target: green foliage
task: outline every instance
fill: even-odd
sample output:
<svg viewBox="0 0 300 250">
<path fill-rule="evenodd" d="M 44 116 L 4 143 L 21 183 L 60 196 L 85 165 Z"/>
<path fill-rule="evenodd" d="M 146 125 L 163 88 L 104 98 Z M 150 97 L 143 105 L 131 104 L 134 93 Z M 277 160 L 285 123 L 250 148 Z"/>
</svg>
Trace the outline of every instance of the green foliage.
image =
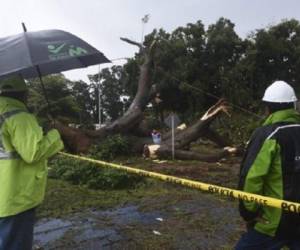
<svg viewBox="0 0 300 250">
<path fill-rule="evenodd" d="M 121 171 L 108 169 L 109 168 L 102 168 L 94 164 L 87 162 L 80 161 L 63 157 L 64 156 L 58 156 L 50 161 L 50 166 L 49 177 L 56 179 L 60 179 L 68 181 L 73 184 L 86 186 L 86 187 L 94 189 L 115 189 L 132 188 L 136 186 L 137 184 L 143 180 L 144 178 L 133 175 L 131 175 Z"/>
<path fill-rule="evenodd" d="M 285 20 L 277 25 L 269 27 L 268 29 L 263 29 L 259 30 L 251 37 L 254 42 L 251 52 L 252 56 L 252 60 L 255 66 L 253 74 L 253 80 L 252 89 L 254 95 L 262 92 L 265 88 L 268 85 L 273 81 L 278 79 L 285 80 L 295 87 L 299 86 L 300 76 L 299 78 L 300 68 L 300 62 L 299 58 L 300 52 L 300 25 L 298 21 L 294 19 L 289 20 Z"/>
<path fill-rule="evenodd" d="M 54 75 L 43 77 L 46 93 L 50 103 L 50 111 L 45 100 L 46 98 L 42 90 L 42 87 L 39 79 L 33 79 L 28 82 L 29 87 L 29 91 L 28 104 L 29 108 L 35 115 L 39 117 L 41 121 L 47 120 L 47 116 L 49 112 L 53 115 L 54 113 L 55 118 L 59 118 L 67 122 L 75 122 L 77 118 L 80 107 L 76 101 L 69 86 L 71 82 L 67 79 L 61 74 Z"/>
<path fill-rule="evenodd" d="M 81 185 L 85 185 L 90 188 L 97 189 L 111 189 L 128 188 L 133 187 L 143 179 L 140 177 L 134 176 L 121 171 L 103 168 L 91 163 L 58 156 L 53 159 L 50 164 L 51 169 L 49 175 L 53 178 L 66 180 L 74 184 Z M 130 145 L 127 139 L 119 135 L 114 135 L 109 137 L 93 148 L 88 156 L 90 158 L 110 161 L 119 156 L 129 155 L 130 149 Z"/>
<path fill-rule="evenodd" d="M 219 117 L 213 125 L 218 132 L 227 138 L 229 138 L 231 142 L 232 141 L 234 145 L 244 145 L 248 142 L 251 135 L 254 131 L 256 128 L 260 126 L 263 119 L 264 118 L 260 119 L 256 117 L 252 116 L 248 114 L 248 115 L 238 110 L 235 110 L 232 112 L 230 117 L 226 116 Z M 263 117 L 263 115 L 260 116 Z"/>
<path fill-rule="evenodd" d="M 153 80 L 159 90 L 162 101 L 159 108 L 163 111 L 174 110 L 181 114 L 184 114 L 186 119 L 196 118 L 195 114 L 203 112 L 217 99 L 211 96 L 224 97 L 233 103 L 247 109 L 260 100 L 266 87 L 274 81 L 279 79 L 287 81 L 299 92 L 300 80 L 300 24 L 296 19 L 284 20 L 279 24 L 263 29 L 257 30 L 245 39 L 240 38 L 234 29 L 234 23 L 227 19 L 221 17 L 216 23 L 209 25 L 206 31 L 201 21 L 188 24 L 184 27 L 180 27 L 169 33 L 162 29 L 155 30 L 146 37 L 144 45 L 149 46 L 155 38 L 156 42 L 154 57 L 154 65 L 152 74 Z M 123 67 L 130 72 L 130 82 L 126 82 L 129 89 L 134 89 L 133 85 L 137 84 L 136 80 L 139 74 L 136 65 L 141 62 L 141 54 L 136 54 L 135 58 Z M 187 83 L 191 86 L 185 85 Z"/>
<path fill-rule="evenodd" d="M 101 106 L 103 110 L 103 116 L 110 120 L 115 120 L 123 114 L 124 110 L 129 104 L 127 95 L 127 91 L 125 89 L 125 83 L 127 75 L 122 66 L 113 66 L 110 68 L 106 68 L 101 70 L 100 74 L 92 75 L 94 76 L 89 76 L 93 90 L 92 92 L 93 98 L 96 102 L 98 104 L 99 101 L 99 91 L 100 89 L 101 102 Z M 96 112 L 98 115 L 98 105 L 96 107 Z"/>
<path fill-rule="evenodd" d="M 75 99 L 77 104 L 79 107 L 79 109 L 77 117 L 77 123 L 82 124 L 86 127 L 88 126 L 86 125 L 92 124 L 97 121 L 96 116 L 97 116 L 96 109 L 96 104 L 91 93 L 93 90 L 91 85 L 89 85 L 83 81 L 74 81 L 76 82 L 71 82 L 69 85 L 71 89 L 73 98 Z"/>
<path fill-rule="evenodd" d="M 99 144 L 95 146 L 92 150 L 92 155 L 96 157 L 97 159 L 106 160 L 110 161 L 119 156 L 124 156 L 128 155 L 131 151 L 130 152 L 131 146 L 129 140 L 128 141 L 126 137 L 119 135 L 121 134 L 117 134 L 108 137 Z"/>
<path fill-rule="evenodd" d="M 194 23 L 189 23 L 170 32 L 161 29 L 155 30 L 145 37 L 144 44 L 146 51 L 155 39 L 156 42 L 153 52 L 153 63 L 150 69 L 149 80 L 153 82 L 162 102 L 158 103 L 153 102 L 153 108 L 146 110 L 162 122 L 165 114 L 171 111 L 176 111 L 182 120 L 187 123 L 197 118 L 220 97 L 226 98 L 229 102 L 254 112 L 258 112 L 253 105 L 261 102 L 264 91 L 269 84 L 278 79 L 287 81 L 296 89 L 296 93 L 300 95 L 300 24 L 297 19 L 284 20 L 280 23 L 266 28 L 253 31 L 247 38 L 243 39 L 235 32 L 235 24 L 225 18 L 221 18 L 206 28 L 200 20 Z M 102 69 L 100 73 L 90 76 L 90 85 L 82 81 L 72 82 L 59 74 L 44 78 L 46 88 L 52 107 L 52 112 L 69 122 L 89 124 L 98 122 L 98 116 L 99 90 L 100 90 L 103 122 L 116 119 L 122 116 L 136 94 L 140 72 L 139 66 L 143 63 L 142 53 L 136 53 L 134 57 L 130 59 L 122 66 L 116 66 Z M 45 100 L 38 80 L 30 81 L 30 106 L 37 115 L 45 119 L 46 109 Z M 238 133 L 243 133 L 248 130 L 247 126 L 253 127 L 259 120 L 244 112 L 242 116 L 233 116 L 231 122 L 236 124 L 232 129 Z M 110 145 L 114 142 L 105 142 L 103 148 L 99 147 L 99 157 L 111 159 L 117 154 Z M 227 132 L 242 138 L 239 134 Z"/>
</svg>

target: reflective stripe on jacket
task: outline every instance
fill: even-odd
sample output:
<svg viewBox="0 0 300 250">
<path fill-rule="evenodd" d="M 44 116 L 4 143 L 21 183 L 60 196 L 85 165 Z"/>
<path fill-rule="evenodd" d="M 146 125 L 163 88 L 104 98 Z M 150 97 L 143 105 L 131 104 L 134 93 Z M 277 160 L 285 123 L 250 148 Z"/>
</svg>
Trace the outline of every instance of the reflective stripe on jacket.
<svg viewBox="0 0 300 250">
<path fill-rule="evenodd" d="M 47 159 L 62 149 L 63 145 L 57 130 L 51 130 L 44 137 L 42 129 L 33 115 L 29 114 L 24 104 L 21 102 L 12 98 L 0 97 L 0 180 L 0 218 L 14 215 L 29 209 L 35 207 L 41 203 L 44 197 L 47 175 Z"/>
<path fill-rule="evenodd" d="M 297 111 L 290 109 L 276 112 L 270 115 L 262 127 L 258 128 L 252 136 L 241 166 L 240 180 L 239 187 L 244 191 L 290 201 L 300 202 L 300 116 Z M 255 225 L 255 229 L 260 232 L 268 235 L 286 239 L 289 238 L 300 238 L 300 215 L 276 208 L 265 207 L 249 201 L 240 201 L 240 214 L 247 222 L 258 217 L 262 218 Z"/>
</svg>

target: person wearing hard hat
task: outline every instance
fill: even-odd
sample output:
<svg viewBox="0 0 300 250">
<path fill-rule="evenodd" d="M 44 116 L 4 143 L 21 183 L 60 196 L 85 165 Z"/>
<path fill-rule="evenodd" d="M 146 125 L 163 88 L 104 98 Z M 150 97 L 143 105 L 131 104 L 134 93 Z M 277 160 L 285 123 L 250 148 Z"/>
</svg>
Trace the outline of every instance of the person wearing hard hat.
<svg viewBox="0 0 300 250">
<path fill-rule="evenodd" d="M 251 138 L 241 165 L 239 188 L 243 191 L 284 200 L 296 202 L 300 202 L 300 114 L 294 109 L 297 99 L 294 90 L 290 85 L 283 81 L 276 81 L 266 89 L 262 100 L 267 108 L 268 116 L 262 127 L 255 130 Z M 247 225 L 247 231 L 240 239 L 235 248 L 236 250 L 255 249 L 280 249 L 286 245 L 292 249 L 300 249 L 300 219 L 299 212 L 293 213 L 294 208 L 282 205 L 282 209 L 264 206 L 254 202 L 242 200 L 239 205 L 240 213 Z"/>
<path fill-rule="evenodd" d="M 63 148 L 63 143 L 57 130 L 52 129 L 45 136 L 42 129 L 33 115 L 29 113 L 25 105 L 27 93 L 27 89 L 23 78 L 19 76 L 14 76 L 0 81 L 0 250 L 32 250 L 33 228 L 35 216 L 35 209 L 42 201 L 44 197 L 47 175 L 47 159 L 52 156 Z"/>
</svg>

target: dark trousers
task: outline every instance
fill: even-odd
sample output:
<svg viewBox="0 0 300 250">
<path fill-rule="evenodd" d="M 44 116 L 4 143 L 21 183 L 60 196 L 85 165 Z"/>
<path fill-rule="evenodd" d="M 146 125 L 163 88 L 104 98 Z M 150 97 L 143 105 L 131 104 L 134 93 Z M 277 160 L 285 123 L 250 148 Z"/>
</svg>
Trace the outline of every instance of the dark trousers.
<svg viewBox="0 0 300 250">
<path fill-rule="evenodd" d="M 16 215 L 2 218 L 0 218 L 0 250 L 32 250 L 33 235 L 33 231 L 35 216 L 35 209 L 31 209 Z"/>
<path fill-rule="evenodd" d="M 250 229 L 249 231 L 242 235 L 241 239 L 240 239 L 235 248 L 235 250 L 279 250 L 283 247 L 285 246 L 289 247 L 290 250 L 300 250 L 300 239 L 290 240 L 280 240 L 261 233 L 253 229 Z"/>
</svg>

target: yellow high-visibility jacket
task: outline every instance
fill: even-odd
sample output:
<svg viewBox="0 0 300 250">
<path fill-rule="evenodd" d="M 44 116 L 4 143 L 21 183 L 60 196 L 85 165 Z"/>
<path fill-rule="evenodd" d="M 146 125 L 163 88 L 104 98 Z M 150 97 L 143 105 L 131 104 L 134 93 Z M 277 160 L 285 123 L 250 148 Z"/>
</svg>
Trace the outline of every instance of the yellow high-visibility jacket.
<svg viewBox="0 0 300 250">
<path fill-rule="evenodd" d="M 35 207 L 41 203 L 44 197 L 47 177 L 47 159 L 55 154 L 63 148 L 63 143 L 57 130 L 52 129 L 44 136 L 42 129 L 33 115 L 29 113 L 27 109 L 23 103 L 15 99 L 6 97 L 0 97 L 0 218 L 14 215 Z"/>
</svg>

